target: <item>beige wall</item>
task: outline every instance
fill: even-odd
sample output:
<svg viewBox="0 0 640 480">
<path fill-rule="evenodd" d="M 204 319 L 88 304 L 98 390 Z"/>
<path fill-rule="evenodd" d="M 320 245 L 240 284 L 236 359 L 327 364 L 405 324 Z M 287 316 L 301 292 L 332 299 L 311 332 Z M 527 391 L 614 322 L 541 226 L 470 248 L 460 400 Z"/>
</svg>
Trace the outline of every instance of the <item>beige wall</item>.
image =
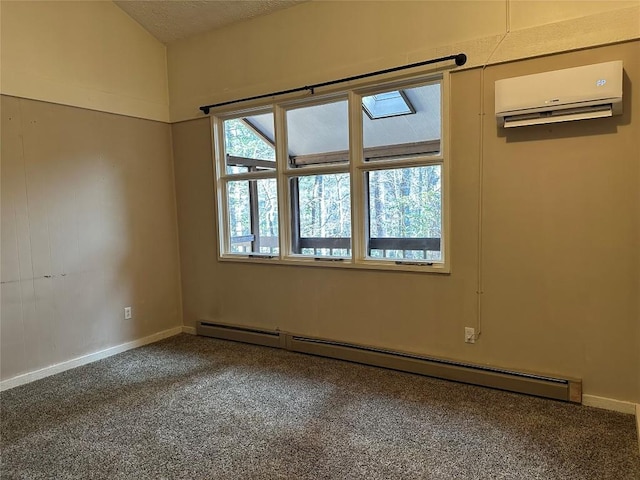
<svg viewBox="0 0 640 480">
<path fill-rule="evenodd" d="M 637 354 L 640 343 L 640 248 L 640 145 L 638 121 L 640 106 L 634 86 L 640 79 L 640 41 L 631 43 L 499 66 L 486 70 L 485 102 L 493 106 L 493 83 L 500 78 L 617 59 L 624 60 L 624 116 L 599 122 L 575 122 L 564 125 L 517 129 L 506 136 L 495 128 L 490 107 L 486 119 L 484 184 L 485 198 L 484 235 L 485 299 L 484 346 L 492 361 L 545 366 L 544 370 L 559 369 L 584 380 L 585 393 L 638 402 L 640 398 L 640 365 Z"/>
<path fill-rule="evenodd" d="M 601 14 L 609 11 L 627 8 L 640 5 L 639 1 L 622 1 L 606 0 L 602 1 L 568 0 L 557 1 L 551 0 L 511 0 L 509 5 L 510 25 L 512 30 L 518 30 L 582 17 Z"/>
<path fill-rule="evenodd" d="M 137 339 L 181 325 L 176 215 L 170 129 L 168 124 L 2 95 L 1 108 L 1 266 L 0 379 L 6 379 Z M 133 320 L 123 320 L 124 306 L 133 306 Z"/>
<path fill-rule="evenodd" d="M 587 2 L 527 1 L 377 1 L 309 2 L 265 16 L 173 43 L 168 48 L 168 73 L 170 85 L 171 121 L 202 117 L 197 106 L 288 89 L 464 51 L 468 56 L 468 66 L 482 65 L 487 62 L 494 63 L 622 41 L 640 37 L 640 1 L 591 1 Z"/>
<path fill-rule="evenodd" d="M 165 47 L 111 1 L 1 1 L 0 6 L 1 29 L 0 86 L 2 94 L 34 99 L 168 122 L 169 112 Z"/>
<path fill-rule="evenodd" d="M 1 224 L 2 278 L 0 337 L 0 379 L 4 380 L 151 335 L 181 324 L 178 247 L 170 127 L 155 120 L 168 121 L 168 95 L 165 47 L 111 2 L 4 2 L 0 3 L 1 38 L 2 156 Z M 123 320 L 123 307 L 133 306 L 133 320 Z"/>
<path fill-rule="evenodd" d="M 640 174 L 637 118 L 640 114 L 634 85 L 640 81 L 640 43 L 636 42 L 488 67 L 482 93 L 479 68 L 451 75 L 452 195 L 452 275 L 437 275 L 321 268 L 220 263 L 215 258 L 216 235 L 209 119 L 203 119 L 174 124 L 173 130 L 180 237 L 185 325 L 194 325 L 199 318 L 284 331 L 516 369 L 583 378 L 585 393 L 629 401 L 640 401 L 638 350 L 640 342 L 640 252 Z M 496 127 L 493 106 L 493 87 L 495 79 L 616 59 L 623 60 L 626 74 L 623 117 L 560 125 L 523 128 L 507 135 Z M 483 311 L 482 336 L 475 346 L 463 343 L 463 327 L 476 322 L 479 134 L 478 116 L 481 93 L 487 106 L 484 121 Z"/>
</svg>

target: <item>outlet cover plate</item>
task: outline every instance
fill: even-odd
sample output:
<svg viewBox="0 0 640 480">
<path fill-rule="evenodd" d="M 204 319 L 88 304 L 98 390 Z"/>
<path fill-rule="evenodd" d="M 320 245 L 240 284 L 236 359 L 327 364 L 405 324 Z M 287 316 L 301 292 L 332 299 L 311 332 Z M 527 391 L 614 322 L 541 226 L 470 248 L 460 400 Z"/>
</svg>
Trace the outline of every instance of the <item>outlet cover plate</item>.
<svg viewBox="0 0 640 480">
<path fill-rule="evenodd" d="M 471 327 L 465 327 L 465 333 L 464 340 L 465 338 L 465 343 L 471 343 L 471 344 L 475 343 L 476 336 L 475 335 L 475 328 Z"/>
</svg>

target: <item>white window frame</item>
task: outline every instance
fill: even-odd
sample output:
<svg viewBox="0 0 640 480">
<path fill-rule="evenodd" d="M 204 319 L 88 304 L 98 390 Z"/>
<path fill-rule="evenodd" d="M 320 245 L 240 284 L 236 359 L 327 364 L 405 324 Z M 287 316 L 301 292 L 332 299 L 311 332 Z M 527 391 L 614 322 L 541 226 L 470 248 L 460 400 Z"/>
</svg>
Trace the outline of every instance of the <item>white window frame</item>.
<svg viewBox="0 0 640 480">
<path fill-rule="evenodd" d="M 251 258 L 263 257 L 272 258 L 268 255 L 237 253 L 231 253 L 231 236 L 229 230 L 229 218 L 227 184 L 234 181 L 269 179 L 276 179 L 276 170 L 227 174 L 227 169 L 224 139 L 224 121 L 250 115 L 268 114 L 272 112 L 271 108 L 262 107 L 224 115 L 212 117 L 214 150 L 214 174 L 216 189 L 216 204 L 218 223 L 218 259 L 233 258 L 240 256 Z"/>
<path fill-rule="evenodd" d="M 451 273 L 450 232 L 450 197 L 449 72 L 445 71 L 435 74 L 419 75 L 397 81 L 389 80 L 373 84 L 369 83 L 347 90 L 339 90 L 304 98 L 295 98 L 267 105 L 255 105 L 251 108 L 214 112 L 211 118 L 213 130 L 214 176 L 218 225 L 218 260 L 223 261 L 290 265 L 440 273 Z M 442 225 L 441 249 L 443 261 L 435 262 L 375 258 L 367 257 L 366 232 L 368 217 L 365 182 L 367 172 L 430 165 L 441 165 Z M 439 154 L 418 155 L 400 159 L 365 161 L 363 157 L 362 125 L 364 112 L 361 106 L 362 97 L 384 91 L 423 86 L 440 82 L 441 90 L 441 133 Z M 297 177 L 330 173 L 349 173 L 351 186 L 351 238 L 352 254 L 350 258 L 338 257 L 317 257 L 292 253 L 291 231 L 292 219 L 290 179 Z M 291 109 L 327 103 L 348 99 L 349 131 L 349 163 L 309 165 L 299 169 L 289 165 L 286 132 L 286 112 Z M 279 230 L 279 251 L 278 255 L 237 253 L 231 253 L 229 229 L 229 214 L 227 206 L 227 183 L 231 181 L 265 179 L 274 177 L 277 182 Z M 224 138 L 224 121 L 230 119 L 273 112 L 275 134 L 276 170 L 227 174 Z"/>
</svg>

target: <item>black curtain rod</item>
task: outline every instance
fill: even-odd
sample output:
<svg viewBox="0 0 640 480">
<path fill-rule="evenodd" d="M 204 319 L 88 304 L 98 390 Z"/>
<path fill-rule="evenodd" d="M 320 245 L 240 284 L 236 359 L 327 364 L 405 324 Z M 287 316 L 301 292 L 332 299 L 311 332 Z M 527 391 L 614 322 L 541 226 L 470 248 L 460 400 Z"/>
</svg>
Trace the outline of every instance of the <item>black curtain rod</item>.
<svg viewBox="0 0 640 480">
<path fill-rule="evenodd" d="M 315 89 L 318 88 L 356 80 L 417 67 L 441 62 L 451 60 L 455 60 L 456 66 L 461 66 L 465 64 L 467 60 L 467 56 L 463 53 L 432 59 L 410 64 L 381 70 L 363 74 L 347 77 L 341 79 L 285 90 L 249 97 L 198 107 L 205 115 L 209 114 L 211 108 L 219 107 L 237 103 L 293 93 L 309 90 L 313 94 Z"/>
</svg>

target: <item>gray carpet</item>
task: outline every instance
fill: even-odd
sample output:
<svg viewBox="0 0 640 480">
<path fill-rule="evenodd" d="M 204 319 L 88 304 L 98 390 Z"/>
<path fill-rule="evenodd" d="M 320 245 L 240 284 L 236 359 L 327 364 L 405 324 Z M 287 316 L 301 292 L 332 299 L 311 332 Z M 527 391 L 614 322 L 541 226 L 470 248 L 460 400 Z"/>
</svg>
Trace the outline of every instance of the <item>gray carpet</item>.
<svg viewBox="0 0 640 480">
<path fill-rule="evenodd" d="M 640 460 L 633 416 L 611 412 L 267 348 L 184 335 L 175 337 L 1 393 L 1 479 L 478 479 L 640 479 Z"/>
</svg>

